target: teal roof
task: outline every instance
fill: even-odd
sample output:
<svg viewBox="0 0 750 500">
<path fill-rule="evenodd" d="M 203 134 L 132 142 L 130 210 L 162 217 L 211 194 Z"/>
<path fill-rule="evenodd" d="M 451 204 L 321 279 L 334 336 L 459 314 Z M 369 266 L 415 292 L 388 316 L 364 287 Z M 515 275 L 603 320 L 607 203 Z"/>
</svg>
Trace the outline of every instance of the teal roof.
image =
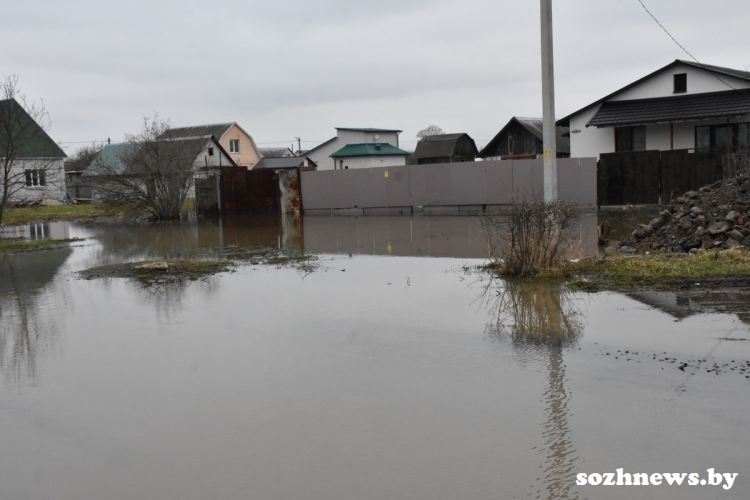
<svg viewBox="0 0 750 500">
<path fill-rule="evenodd" d="M 119 144 L 108 144 L 102 149 L 99 155 L 84 171 L 82 175 L 87 176 L 109 174 L 115 173 L 119 175 L 125 173 L 126 166 L 121 159 L 127 149 L 133 147 L 130 143 L 123 143 Z"/>
<path fill-rule="evenodd" d="M 17 148 L 14 155 L 18 158 L 63 158 L 67 157 L 59 145 L 55 143 L 41 126 L 37 123 L 32 118 L 15 99 L 0 100 L 0 122 L 7 124 L 13 123 L 12 141 L 8 139 L 8 130 L 0 130 L 0 157 L 4 157 L 11 146 Z"/>
<path fill-rule="evenodd" d="M 340 127 L 336 127 L 336 130 L 346 130 L 366 132 L 376 133 L 381 132 L 388 132 L 399 133 L 403 130 L 390 129 L 370 128 L 362 128 Z"/>
<path fill-rule="evenodd" d="M 350 144 L 330 155 L 332 158 L 343 157 L 366 156 L 375 156 L 394 155 L 409 156 L 408 152 L 386 143 L 367 143 L 365 144 Z"/>
</svg>

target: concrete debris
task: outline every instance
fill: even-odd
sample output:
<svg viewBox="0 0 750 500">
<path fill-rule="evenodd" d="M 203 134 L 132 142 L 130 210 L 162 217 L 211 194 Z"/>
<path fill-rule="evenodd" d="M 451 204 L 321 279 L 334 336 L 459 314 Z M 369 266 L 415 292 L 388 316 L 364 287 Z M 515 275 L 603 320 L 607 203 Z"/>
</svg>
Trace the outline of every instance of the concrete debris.
<svg viewBox="0 0 750 500">
<path fill-rule="evenodd" d="M 702 187 L 696 191 L 690 191 L 672 201 L 669 207 L 647 225 L 639 225 L 633 232 L 631 237 L 623 240 L 620 252 L 624 249 L 641 253 L 651 250 L 673 253 L 686 253 L 700 249 L 727 249 L 742 246 L 750 246 L 750 175 L 745 174 L 733 179 L 718 182 Z"/>
</svg>

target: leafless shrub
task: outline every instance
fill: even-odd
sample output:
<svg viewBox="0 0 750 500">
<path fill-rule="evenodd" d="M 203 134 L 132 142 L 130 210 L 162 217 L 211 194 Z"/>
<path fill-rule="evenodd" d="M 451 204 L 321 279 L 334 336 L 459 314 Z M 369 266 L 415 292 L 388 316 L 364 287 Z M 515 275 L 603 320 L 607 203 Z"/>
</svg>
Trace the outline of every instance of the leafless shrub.
<svg viewBox="0 0 750 500">
<path fill-rule="evenodd" d="M 490 258 L 501 274 L 513 277 L 525 278 L 538 276 L 544 274 L 553 275 L 562 273 L 570 253 L 573 240 L 572 230 L 578 219 L 578 215 L 571 204 L 564 202 L 533 201 L 528 203 L 513 204 L 504 214 L 493 214 L 480 219 L 490 248 Z"/>
<path fill-rule="evenodd" d="M 100 156 L 94 163 L 94 174 L 91 178 L 95 185 L 97 194 L 104 202 L 125 212 L 136 214 L 144 212 L 157 219 L 172 219 L 179 218 L 182 207 L 194 181 L 193 163 L 202 145 L 199 141 L 180 139 L 167 139 L 161 138 L 170 128 L 169 122 L 160 120 L 157 116 L 152 119 L 145 118 L 143 129 L 136 134 L 129 135 L 125 144 L 119 145 L 116 155 Z"/>
</svg>

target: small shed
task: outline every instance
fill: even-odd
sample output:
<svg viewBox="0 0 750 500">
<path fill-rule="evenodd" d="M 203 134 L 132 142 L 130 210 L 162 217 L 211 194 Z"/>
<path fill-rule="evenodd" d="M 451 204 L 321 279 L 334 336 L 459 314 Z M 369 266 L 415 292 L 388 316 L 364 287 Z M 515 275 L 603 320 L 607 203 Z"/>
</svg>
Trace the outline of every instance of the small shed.
<svg viewBox="0 0 750 500">
<path fill-rule="evenodd" d="M 444 134 L 428 136 L 421 139 L 418 143 L 415 152 L 409 160 L 417 164 L 447 163 L 458 162 L 473 162 L 478 152 L 475 142 L 467 133 L 455 133 L 453 134 Z"/>
<path fill-rule="evenodd" d="M 543 156 L 543 119 L 536 118 L 513 117 L 497 135 L 479 152 L 478 156 L 486 160 L 511 159 L 533 159 Z M 557 158 L 564 158 L 570 157 L 570 148 L 569 127 L 556 127 L 556 136 Z"/>
</svg>

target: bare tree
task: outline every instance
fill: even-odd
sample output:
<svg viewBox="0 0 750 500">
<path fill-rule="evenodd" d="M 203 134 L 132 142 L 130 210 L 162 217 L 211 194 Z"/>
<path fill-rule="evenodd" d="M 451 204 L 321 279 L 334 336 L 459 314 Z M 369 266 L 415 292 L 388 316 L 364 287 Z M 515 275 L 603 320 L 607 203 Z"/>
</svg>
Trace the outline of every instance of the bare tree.
<svg viewBox="0 0 750 500">
<path fill-rule="evenodd" d="M 145 118 L 142 130 L 138 133 L 126 136 L 126 142 L 122 144 L 107 146 L 88 171 L 88 175 L 93 183 L 98 196 L 105 202 L 120 210 L 135 214 L 144 212 L 157 219 L 170 219 L 179 218 L 183 204 L 193 185 L 194 178 L 193 163 L 206 141 L 201 139 L 165 138 L 171 127 L 169 122 L 161 120 L 156 115 L 153 119 Z M 114 154 L 104 154 L 109 147 L 115 150 Z"/>
<path fill-rule="evenodd" d="M 426 128 L 419 131 L 416 135 L 417 139 L 421 139 L 428 136 L 439 135 L 443 134 L 445 132 L 441 128 L 435 125 L 431 125 Z"/>
<path fill-rule="evenodd" d="M 17 88 L 18 76 L 14 75 L 4 78 L 0 83 L 0 224 L 5 208 L 12 202 L 27 202 L 35 198 L 39 201 L 48 196 L 52 189 L 58 198 L 64 198 L 63 190 L 62 161 L 65 155 L 58 145 L 53 142 L 47 134 L 51 123 L 43 101 L 37 102 L 28 101 Z"/>
<path fill-rule="evenodd" d="M 103 144 L 92 143 L 91 145 L 85 146 L 79 149 L 73 154 L 69 158 L 66 162 L 66 170 L 75 171 L 77 172 L 85 170 L 97 157 L 100 153 L 103 147 Z"/>
</svg>

